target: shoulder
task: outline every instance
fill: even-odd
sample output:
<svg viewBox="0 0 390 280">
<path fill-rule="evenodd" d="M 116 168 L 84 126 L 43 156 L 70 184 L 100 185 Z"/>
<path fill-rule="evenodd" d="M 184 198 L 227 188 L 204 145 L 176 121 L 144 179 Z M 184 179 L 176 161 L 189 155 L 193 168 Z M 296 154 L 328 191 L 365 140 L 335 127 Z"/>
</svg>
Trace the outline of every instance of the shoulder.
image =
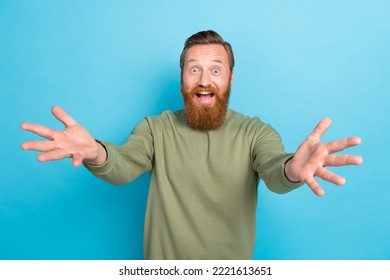
<svg viewBox="0 0 390 280">
<path fill-rule="evenodd" d="M 170 120 L 173 121 L 178 121 L 181 117 L 183 114 L 182 115 L 182 110 L 176 111 L 168 110 L 166 110 L 156 115 L 146 117 L 145 119 L 151 122 L 165 122 Z"/>
<path fill-rule="evenodd" d="M 185 124 L 183 112 L 182 110 L 176 111 L 168 110 L 166 110 L 157 115 L 151 116 L 146 117 L 144 121 L 146 121 L 149 125 L 149 126 L 153 128 L 171 126 L 169 127 L 174 127 L 186 125 Z"/>
<path fill-rule="evenodd" d="M 270 125 L 264 122 L 258 117 L 252 117 L 238 112 L 233 110 L 229 110 L 228 116 L 227 123 L 232 123 L 233 125 L 242 127 L 242 126 L 254 128 L 258 128 L 267 126 L 271 126 Z"/>
<path fill-rule="evenodd" d="M 238 112 L 233 110 L 229 110 L 229 115 L 226 124 L 227 129 L 232 130 L 236 130 L 252 136 L 252 137 L 261 138 L 265 136 L 274 136 L 279 137 L 278 132 L 268 123 L 264 122 L 258 117 L 252 117 Z"/>
</svg>

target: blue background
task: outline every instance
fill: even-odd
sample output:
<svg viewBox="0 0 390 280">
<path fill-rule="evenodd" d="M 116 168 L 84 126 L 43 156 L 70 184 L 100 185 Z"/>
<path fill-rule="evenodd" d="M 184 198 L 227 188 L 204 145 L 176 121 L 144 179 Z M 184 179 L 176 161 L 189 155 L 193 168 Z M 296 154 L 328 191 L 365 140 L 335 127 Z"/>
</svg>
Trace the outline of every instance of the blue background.
<svg viewBox="0 0 390 280">
<path fill-rule="evenodd" d="M 338 187 L 322 182 L 326 192 L 326 197 L 316 197 L 306 186 L 286 195 L 273 194 L 261 183 L 259 190 L 257 237 L 254 259 L 390 259 L 390 202 L 388 137 L 390 133 L 389 124 L 390 66 L 390 2 L 385 0 L 311 1 L 307 0 L 287 1 L 123 1 L 21 1 L 1 0 L 0 5 L 0 65 L 1 123 L 0 259 L 142 259 L 143 223 L 150 175 L 145 174 L 132 183 L 121 187 L 114 187 L 93 177 L 85 168 L 73 168 L 70 159 L 42 164 L 36 161 L 37 153 L 22 151 L 19 143 L 38 138 L 19 129 L 20 123 L 26 121 L 43 124 L 58 129 L 63 127 L 50 113 L 52 105 L 60 105 L 99 139 L 121 144 L 140 120 L 147 115 L 155 115 L 166 109 L 181 109 L 182 103 L 179 87 L 179 57 L 185 38 L 201 30 L 214 29 L 233 45 L 236 59 L 235 77 L 230 105 L 234 109 L 272 124 L 282 136 L 287 151 L 293 152 L 321 118 L 327 116 L 333 119 L 333 125 L 324 137 L 324 141 L 358 135 L 362 137 L 363 144 L 350 150 L 363 156 L 366 162 L 360 166 L 346 167 L 336 170 L 348 179 L 345 187 Z"/>
</svg>

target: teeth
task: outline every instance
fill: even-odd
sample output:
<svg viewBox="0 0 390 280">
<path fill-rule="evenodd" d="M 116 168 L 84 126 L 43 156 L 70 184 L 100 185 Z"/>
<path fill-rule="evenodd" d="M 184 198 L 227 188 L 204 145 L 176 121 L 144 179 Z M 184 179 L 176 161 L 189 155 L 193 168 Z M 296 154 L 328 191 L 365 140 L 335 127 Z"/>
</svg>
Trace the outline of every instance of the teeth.
<svg viewBox="0 0 390 280">
<path fill-rule="evenodd" d="M 214 95 L 213 93 L 204 91 L 202 92 L 195 93 L 197 94 L 195 95 L 199 98 L 201 98 L 203 96 L 207 97 L 205 96 L 213 97 Z"/>
</svg>

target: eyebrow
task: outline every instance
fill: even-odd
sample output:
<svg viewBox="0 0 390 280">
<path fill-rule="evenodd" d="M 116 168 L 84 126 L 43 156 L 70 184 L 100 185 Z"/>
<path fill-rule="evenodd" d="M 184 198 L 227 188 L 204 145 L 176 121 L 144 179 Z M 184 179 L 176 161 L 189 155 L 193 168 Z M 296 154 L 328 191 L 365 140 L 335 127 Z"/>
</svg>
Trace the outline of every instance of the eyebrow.
<svg viewBox="0 0 390 280">
<path fill-rule="evenodd" d="M 216 59 L 214 60 L 211 61 L 213 62 L 217 62 L 215 63 L 223 64 L 222 60 Z M 188 59 L 188 63 L 190 63 L 195 62 L 195 63 L 199 61 L 199 60 L 194 59 L 190 59 L 189 61 Z"/>
</svg>

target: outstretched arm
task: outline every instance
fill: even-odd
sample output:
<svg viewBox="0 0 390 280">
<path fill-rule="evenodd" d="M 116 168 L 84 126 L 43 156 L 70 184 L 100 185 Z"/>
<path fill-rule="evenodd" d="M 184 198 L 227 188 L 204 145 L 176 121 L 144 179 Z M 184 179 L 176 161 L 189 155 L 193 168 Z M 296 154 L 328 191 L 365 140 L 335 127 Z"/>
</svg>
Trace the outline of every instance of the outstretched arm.
<svg viewBox="0 0 390 280">
<path fill-rule="evenodd" d="M 324 195 L 324 191 L 314 177 L 318 177 L 326 181 L 339 185 L 343 185 L 346 179 L 330 171 L 324 167 L 329 166 L 360 165 L 363 161 L 362 157 L 355 155 L 335 155 L 334 153 L 338 152 L 361 143 L 361 139 L 358 137 L 347 138 L 326 143 L 324 142 L 320 142 L 320 138 L 331 125 L 331 121 L 328 117 L 320 121 L 320 122 L 308 137 L 298 148 L 293 158 L 285 164 L 285 174 L 290 181 L 300 181 L 306 183 L 316 195 L 320 196 Z"/>
<path fill-rule="evenodd" d="M 103 146 L 96 141 L 84 127 L 80 125 L 60 107 L 56 106 L 52 108 L 52 112 L 55 117 L 65 125 L 65 130 L 54 130 L 48 127 L 30 123 L 22 123 L 20 128 L 34 133 L 47 139 L 42 141 L 31 141 L 25 142 L 21 145 L 24 150 L 34 150 L 44 152 L 38 156 L 38 160 L 42 162 L 53 160 L 58 160 L 66 158 L 72 158 L 72 162 L 74 166 L 79 166 L 84 161 L 96 165 L 101 165 L 106 161 L 107 155 Z"/>
</svg>

